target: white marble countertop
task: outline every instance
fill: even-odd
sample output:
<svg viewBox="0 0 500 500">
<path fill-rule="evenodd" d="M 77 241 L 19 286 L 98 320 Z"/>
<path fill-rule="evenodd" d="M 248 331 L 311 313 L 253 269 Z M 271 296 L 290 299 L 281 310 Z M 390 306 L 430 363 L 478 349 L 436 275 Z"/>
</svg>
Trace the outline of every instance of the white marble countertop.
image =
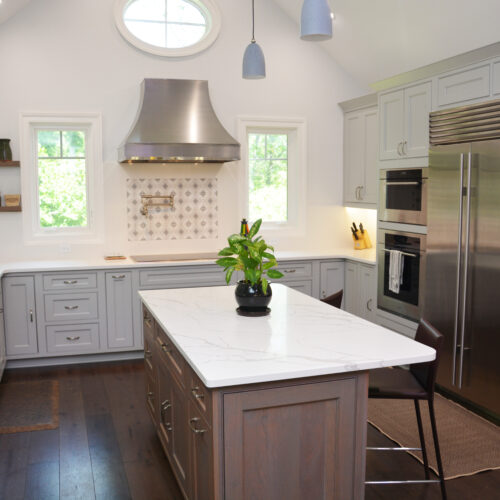
<svg viewBox="0 0 500 500">
<path fill-rule="evenodd" d="M 0 262 L 0 276 L 9 273 L 23 273 L 53 271 L 69 271 L 96 269 L 141 268 L 183 266 L 213 264 L 215 259 L 176 261 L 136 262 L 130 258 L 108 261 L 103 258 L 93 258 L 73 260 L 45 260 Z M 356 250 L 348 248 L 324 251 L 276 251 L 276 258 L 280 261 L 331 259 L 345 259 L 354 260 L 362 263 L 374 265 L 376 260 L 376 249 Z"/>
<path fill-rule="evenodd" d="M 142 300 L 205 385 L 212 388 L 356 371 L 432 360 L 435 356 L 434 350 L 399 334 L 323 303 L 283 285 L 275 284 L 273 288 L 270 316 L 254 318 L 240 317 L 235 310 L 234 286 L 139 291 Z"/>
</svg>

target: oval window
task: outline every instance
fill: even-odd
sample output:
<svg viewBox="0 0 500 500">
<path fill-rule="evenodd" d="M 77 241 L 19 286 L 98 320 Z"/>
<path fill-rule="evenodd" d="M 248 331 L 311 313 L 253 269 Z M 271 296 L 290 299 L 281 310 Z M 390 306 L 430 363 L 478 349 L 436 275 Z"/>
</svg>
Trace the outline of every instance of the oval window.
<svg viewBox="0 0 500 500">
<path fill-rule="evenodd" d="M 213 43 L 218 35 L 220 27 L 220 14 L 215 4 L 210 0 L 116 0 L 115 18 L 118 29 L 126 40 L 142 50 L 158 55 L 171 56 L 175 57 L 195 54 L 205 49 Z"/>
</svg>

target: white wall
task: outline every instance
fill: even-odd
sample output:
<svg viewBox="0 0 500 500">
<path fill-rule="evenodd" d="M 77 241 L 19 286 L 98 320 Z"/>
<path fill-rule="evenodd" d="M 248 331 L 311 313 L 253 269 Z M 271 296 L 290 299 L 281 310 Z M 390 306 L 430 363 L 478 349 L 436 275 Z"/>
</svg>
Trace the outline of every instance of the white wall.
<svg viewBox="0 0 500 500">
<path fill-rule="evenodd" d="M 116 150 L 128 131 L 138 106 L 140 83 L 144 77 L 208 79 L 213 105 L 221 121 L 235 137 L 237 115 L 280 116 L 306 117 L 308 132 L 308 233 L 304 239 L 274 242 L 282 250 L 350 245 L 348 233 L 332 221 L 339 215 L 339 221 L 345 220 L 342 198 L 342 112 L 336 103 L 368 92 L 336 65 L 318 45 L 299 40 L 296 26 L 272 1 L 256 0 L 256 36 L 265 53 L 268 75 L 265 80 L 249 81 L 241 79 L 242 54 L 250 38 L 250 2 L 245 0 L 218 0 L 224 19 L 220 36 L 213 46 L 200 55 L 176 60 L 169 60 L 141 52 L 125 42 L 115 27 L 112 12 L 113 0 L 36 0 L 0 27 L 0 59 L 2 63 L 0 82 L 0 137 L 11 137 L 14 159 L 19 157 L 19 111 L 99 111 L 103 117 L 103 156 L 106 236 L 102 245 L 72 247 L 70 254 L 62 255 L 59 247 L 23 247 L 22 214 L 0 214 L 0 258 L 4 260 L 19 258 L 78 258 L 85 255 L 99 256 L 109 252 L 140 253 L 212 250 L 222 246 L 223 240 L 128 243 L 126 234 L 125 179 L 132 176 L 149 177 L 217 176 L 219 180 L 220 235 L 224 236 L 237 228 L 239 219 L 237 189 L 241 169 L 237 163 L 220 166 L 124 166 L 116 163 Z M 0 192 L 20 192 L 16 169 L 1 169 L 0 174 Z"/>
</svg>

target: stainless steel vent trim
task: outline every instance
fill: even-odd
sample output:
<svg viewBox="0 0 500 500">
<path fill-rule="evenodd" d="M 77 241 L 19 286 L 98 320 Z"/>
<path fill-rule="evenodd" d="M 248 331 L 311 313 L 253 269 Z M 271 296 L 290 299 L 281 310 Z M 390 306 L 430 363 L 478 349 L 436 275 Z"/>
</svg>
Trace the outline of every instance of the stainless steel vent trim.
<svg viewBox="0 0 500 500">
<path fill-rule="evenodd" d="M 123 163 L 222 163 L 240 159 L 240 145 L 224 128 L 217 117 L 210 101 L 207 80 L 146 79 L 141 84 L 141 98 L 138 112 L 127 138 L 118 150 L 118 160 Z"/>
<path fill-rule="evenodd" d="M 490 102 L 455 108 L 441 111 L 437 111 L 430 113 L 430 120 L 429 133 L 430 145 L 436 145 L 477 141 L 500 138 L 500 100 L 488 101 Z"/>
</svg>

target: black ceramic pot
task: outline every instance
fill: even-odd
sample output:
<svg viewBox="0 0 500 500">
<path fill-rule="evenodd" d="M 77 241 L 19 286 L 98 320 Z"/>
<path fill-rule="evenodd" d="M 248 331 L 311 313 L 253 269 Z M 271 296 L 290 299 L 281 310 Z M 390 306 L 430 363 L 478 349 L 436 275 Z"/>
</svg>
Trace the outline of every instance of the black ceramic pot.
<svg viewBox="0 0 500 500">
<path fill-rule="evenodd" d="M 253 285 L 245 281 L 238 281 L 235 291 L 236 300 L 241 310 L 252 312 L 266 311 L 272 297 L 272 290 L 269 284 L 265 295 L 261 285 Z"/>
</svg>

